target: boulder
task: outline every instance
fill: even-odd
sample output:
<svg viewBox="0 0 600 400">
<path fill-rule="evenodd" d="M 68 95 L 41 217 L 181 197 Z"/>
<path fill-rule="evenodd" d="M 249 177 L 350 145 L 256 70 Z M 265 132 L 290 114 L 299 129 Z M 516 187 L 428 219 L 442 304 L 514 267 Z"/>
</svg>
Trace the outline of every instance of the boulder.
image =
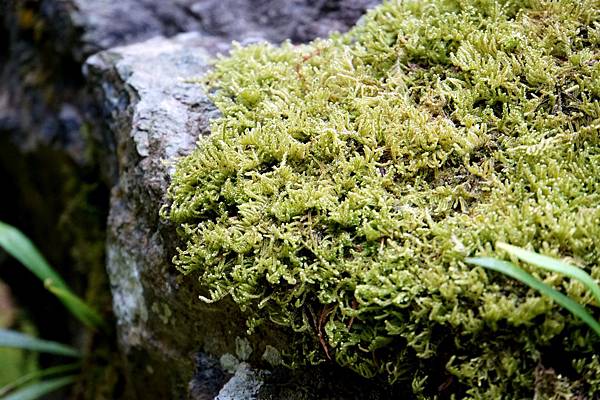
<svg viewBox="0 0 600 400">
<path fill-rule="evenodd" d="M 286 349 L 286 339 L 275 327 L 267 327 L 247 338 L 244 318 L 230 301 L 208 304 L 200 301 L 197 294 L 203 290 L 193 276 L 182 276 L 170 263 L 178 241 L 175 229 L 159 219 L 159 210 L 164 201 L 176 158 L 191 152 L 199 135 L 209 135 L 209 121 L 218 114 L 203 89 L 193 80 L 206 72 L 214 55 L 227 49 L 228 41 L 216 37 L 187 33 L 169 39 L 158 37 L 138 44 L 110 49 L 93 56 L 86 62 L 85 71 L 98 103 L 103 105 L 108 125 L 115 138 L 119 183 L 112 189 L 107 242 L 107 266 L 113 297 L 113 309 L 117 318 L 119 342 L 127 361 L 128 378 L 137 393 L 152 393 L 152 398 L 179 398 L 187 396 L 197 399 L 299 398 L 379 398 L 392 389 L 381 389 L 347 371 L 342 371 L 330 365 L 293 372 L 280 368 L 270 368 L 268 364 L 277 364 L 274 347 Z"/>
<path fill-rule="evenodd" d="M 194 351 L 207 342 L 207 350 L 217 353 L 225 351 L 223 337 L 236 328 L 238 322 L 224 310 L 203 307 L 193 294 L 191 280 L 184 280 L 170 264 L 169 256 L 170 236 L 161 234 L 158 213 L 168 180 L 169 162 L 191 149 L 199 135 L 208 134 L 208 121 L 214 110 L 206 95 L 194 84 L 184 81 L 205 71 L 211 56 L 207 49 L 216 48 L 224 42 L 215 39 L 207 40 L 196 34 L 184 34 L 173 39 L 155 38 L 143 43 L 109 50 L 91 57 L 86 64 L 86 74 L 96 94 L 98 103 L 103 105 L 108 124 L 115 137 L 118 183 L 112 190 L 108 227 L 107 252 L 107 270 L 110 278 L 114 312 L 116 316 L 120 343 L 127 358 L 130 377 L 137 393 L 150 393 L 157 398 L 176 398 L 184 392 L 194 371 Z"/>
</svg>

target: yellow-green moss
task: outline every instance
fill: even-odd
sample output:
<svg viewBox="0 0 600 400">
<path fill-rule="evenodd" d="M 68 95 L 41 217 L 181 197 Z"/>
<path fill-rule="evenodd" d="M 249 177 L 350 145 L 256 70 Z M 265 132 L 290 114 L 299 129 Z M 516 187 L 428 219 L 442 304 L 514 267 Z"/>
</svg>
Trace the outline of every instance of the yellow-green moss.
<svg viewBox="0 0 600 400">
<path fill-rule="evenodd" d="M 593 396 L 600 388 L 600 367 L 594 351 L 599 341 L 588 328 L 549 300 L 508 278 L 463 264 L 465 255 L 493 255 L 493 242 L 500 240 L 573 261 L 600 280 L 600 4 L 598 0 L 520 1 L 460 0 L 391 1 L 375 9 L 351 32 L 299 46 L 261 44 L 235 48 L 229 57 L 220 59 L 206 81 L 223 116 L 213 123 L 211 137 L 200 141 L 197 150 L 179 162 L 169 194 L 172 202 L 163 212 L 178 225 L 184 243 L 174 261 L 183 273 L 197 272 L 214 302 L 228 295 L 248 314 L 250 328 L 267 320 L 296 332 L 301 353 L 288 355 L 288 360 L 316 363 L 329 357 L 367 377 L 384 376 L 409 383 L 416 395 L 485 398 L 548 398 L 552 385 L 559 387 L 552 396 L 574 394 Z M 582 286 L 553 274 L 534 273 L 587 306 L 593 301 Z"/>
</svg>

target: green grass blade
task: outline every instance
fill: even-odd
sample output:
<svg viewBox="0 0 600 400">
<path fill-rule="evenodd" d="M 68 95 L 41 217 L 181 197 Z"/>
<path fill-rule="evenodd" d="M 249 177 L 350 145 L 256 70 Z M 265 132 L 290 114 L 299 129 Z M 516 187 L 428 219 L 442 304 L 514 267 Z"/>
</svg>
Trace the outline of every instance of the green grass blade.
<svg viewBox="0 0 600 400">
<path fill-rule="evenodd" d="M 80 357 L 80 353 L 75 349 L 69 346 L 56 342 L 38 339 L 34 337 L 17 332 L 3 329 L 0 329 L 0 347 L 8 347 L 24 349 L 73 357 Z"/>
<path fill-rule="evenodd" d="M 45 283 L 47 289 L 57 296 L 69 311 L 85 325 L 90 328 L 106 327 L 106 325 L 100 315 L 69 289 L 58 273 L 56 273 L 32 242 L 18 229 L 10 225 L 0 222 L 0 246 L 6 251 L 18 260 L 27 268 Z"/>
<path fill-rule="evenodd" d="M 2 400 L 35 400 L 62 387 L 66 386 L 75 382 L 78 377 L 73 375 L 65 377 L 53 379 L 32 384 L 17 391 L 3 398 Z"/>
<path fill-rule="evenodd" d="M 520 281 L 525 284 L 537 290 L 542 294 L 547 296 L 569 311 L 588 325 L 596 334 L 600 336 L 600 325 L 585 309 L 585 308 L 573 300 L 532 276 L 512 263 L 492 258 L 483 257 L 481 258 L 466 258 L 465 262 L 476 265 L 502 273 Z"/>
<path fill-rule="evenodd" d="M 78 297 L 68 290 L 54 285 L 54 282 L 48 281 L 46 283 L 46 288 L 60 299 L 65 306 L 86 326 L 93 329 L 101 327 L 105 328 L 105 322 L 99 314 L 87 304 Z"/>
<path fill-rule="evenodd" d="M 501 242 L 496 244 L 496 246 L 521 260 L 546 270 L 559 273 L 578 280 L 585 285 L 587 289 L 591 291 L 596 300 L 597 304 L 600 305 L 600 288 L 593 278 L 583 270 L 577 267 L 556 259 Z"/>
<path fill-rule="evenodd" d="M 18 260 L 41 280 L 45 281 L 49 279 L 57 286 L 66 288 L 67 286 L 60 276 L 53 269 L 30 240 L 18 229 L 10 225 L 0 222 L 0 246 L 8 253 Z"/>
<path fill-rule="evenodd" d="M 34 371 L 23 376 L 16 380 L 0 388 L 0 398 L 10 392 L 27 383 L 38 379 L 70 372 L 78 371 L 81 367 L 81 363 L 74 363 L 70 364 L 59 365 L 42 370 Z"/>
</svg>

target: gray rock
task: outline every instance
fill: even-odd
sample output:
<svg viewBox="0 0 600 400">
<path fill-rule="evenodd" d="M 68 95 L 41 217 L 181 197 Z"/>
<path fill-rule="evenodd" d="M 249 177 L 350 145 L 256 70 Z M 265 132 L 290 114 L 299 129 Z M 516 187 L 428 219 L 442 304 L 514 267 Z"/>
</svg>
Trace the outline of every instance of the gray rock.
<svg viewBox="0 0 600 400">
<path fill-rule="evenodd" d="M 390 389 L 359 378 L 351 372 L 332 366 L 293 371 L 277 366 L 279 350 L 287 348 L 289 337 L 275 327 L 265 325 L 254 335 L 246 337 L 244 320 L 236 306 L 228 300 L 209 305 L 197 299 L 201 290 L 193 276 L 182 276 L 170 263 L 178 240 L 174 228 L 159 219 L 159 208 L 163 204 L 174 160 L 190 152 L 199 136 L 209 134 L 209 121 L 219 115 L 200 86 L 189 81 L 207 70 L 212 55 L 227 49 L 227 42 L 217 38 L 198 34 L 183 34 L 170 39 L 156 38 L 142 43 L 112 49 L 93 56 L 87 61 L 85 70 L 98 102 L 104 106 L 108 124 L 115 137 L 119 181 L 112 191 L 107 244 L 107 264 L 118 327 L 118 337 L 125 356 L 129 380 L 137 393 L 152 393 L 152 398 L 183 398 L 202 399 L 215 397 L 220 400 L 273 399 L 385 399 Z M 235 373 L 225 385 L 229 372 Z M 207 362 L 207 353 L 216 359 Z"/>
<path fill-rule="evenodd" d="M 202 20 L 202 31 L 234 40 L 242 41 L 247 38 L 256 36 L 265 38 L 273 42 L 280 42 L 287 39 L 297 42 L 304 42 L 317 37 L 324 37 L 333 31 L 346 31 L 366 10 L 380 2 L 375 0 L 256 0 L 252 1 L 242 0 L 204 0 L 194 2 L 189 9 Z"/>
<path fill-rule="evenodd" d="M 246 363 L 241 363 L 237 368 L 234 375 L 225 385 L 220 391 L 215 400 L 256 400 L 263 383 L 261 376 Z"/>
<path fill-rule="evenodd" d="M 116 45 L 138 41 L 157 35 L 171 36 L 178 32 L 197 31 L 234 40 L 244 40 L 249 37 L 256 36 L 277 42 L 289 39 L 296 42 L 304 42 L 319 36 L 325 36 L 332 31 L 345 31 L 370 7 L 379 2 L 374 0 L 239 0 L 185 0 L 167 1 L 145 0 L 71 0 L 63 9 L 69 10 L 70 21 L 75 28 L 83 32 L 81 39 L 82 45 L 77 48 L 76 58 L 81 60 L 81 55 L 112 47 Z"/>
<path fill-rule="evenodd" d="M 174 160 L 192 149 L 198 137 L 208 133 L 208 121 L 217 112 L 198 85 L 185 81 L 206 71 L 211 54 L 224 46 L 222 41 L 197 34 L 183 34 L 170 40 L 158 37 L 139 44 L 112 49 L 91 57 L 86 63 L 85 70 L 99 102 L 103 104 L 116 145 L 118 183 L 112 190 L 107 243 L 107 268 L 110 280 L 119 341 L 128 361 L 129 378 L 138 393 L 151 392 L 155 398 L 179 398 L 186 389 L 195 369 L 194 360 L 196 351 L 201 349 L 215 354 L 224 353 L 228 342 L 217 338 L 230 336 L 238 330 L 238 321 L 224 310 L 209 307 L 198 300 L 193 278 L 184 280 L 170 265 L 172 232 L 161 233 L 162 226 L 158 215 Z"/>
</svg>

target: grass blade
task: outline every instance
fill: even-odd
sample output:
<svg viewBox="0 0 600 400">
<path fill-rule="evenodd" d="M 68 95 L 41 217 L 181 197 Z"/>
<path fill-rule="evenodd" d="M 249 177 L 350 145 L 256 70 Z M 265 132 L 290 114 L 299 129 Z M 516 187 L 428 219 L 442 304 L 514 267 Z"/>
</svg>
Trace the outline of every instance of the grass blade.
<svg viewBox="0 0 600 400">
<path fill-rule="evenodd" d="M 32 384 L 9 395 L 3 398 L 3 400 L 35 400 L 62 387 L 66 386 L 75 382 L 78 377 L 74 375 L 65 377 L 53 379 Z"/>
<path fill-rule="evenodd" d="M 69 346 L 56 342 L 38 339 L 34 337 L 17 332 L 3 329 L 0 329 L 0 347 L 8 347 L 24 349 L 73 357 L 80 357 L 80 353 L 75 349 Z"/>
<path fill-rule="evenodd" d="M 60 276 L 53 269 L 30 240 L 18 229 L 10 225 L 0 222 L 0 246 L 8 253 L 18 260 L 41 280 L 45 281 L 49 279 L 57 286 L 67 288 L 65 283 Z"/>
<path fill-rule="evenodd" d="M 51 376 L 79 370 L 81 367 L 81 363 L 75 363 L 71 364 L 66 364 L 48 368 L 43 370 L 34 371 L 25 375 L 14 381 L 0 388 L 0 397 L 5 396 L 6 394 L 31 381 Z"/>
<path fill-rule="evenodd" d="M 105 328 L 105 323 L 101 316 L 85 302 L 68 290 L 54 285 L 54 282 L 50 281 L 46 281 L 46 288 L 60 299 L 63 304 L 70 310 L 72 314 L 76 316 L 83 324 L 92 329 L 101 327 Z"/>
<path fill-rule="evenodd" d="M 486 257 L 479 258 L 466 258 L 465 262 L 479 266 L 502 273 L 520 281 L 525 284 L 537 290 L 550 298 L 587 324 L 596 334 L 600 336 L 600 324 L 587 312 L 583 306 L 541 281 L 535 278 L 524 270 L 509 262 Z"/>
<path fill-rule="evenodd" d="M 600 305 L 600 288 L 593 278 L 583 270 L 577 267 L 556 259 L 501 242 L 496 244 L 496 246 L 521 260 L 546 270 L 559 273 L 578 280 L 585 285 L 587 289 L 591 291 L 596 300 L 597 304 Z"/>
<path fill-rule="evenodd" d="M 56 295 L 69 311 L 85 325 L 90 328 L 106 327 L 105 323 L 100 315 L 69 289 L 58 273 L 56 273 L 32 242 L 18 229 L 10 225 L 0 222 L 0 246 L 6 251 L 18 260 L 27 268 L 45 283 L 46 288 Z"/>
</svg>

